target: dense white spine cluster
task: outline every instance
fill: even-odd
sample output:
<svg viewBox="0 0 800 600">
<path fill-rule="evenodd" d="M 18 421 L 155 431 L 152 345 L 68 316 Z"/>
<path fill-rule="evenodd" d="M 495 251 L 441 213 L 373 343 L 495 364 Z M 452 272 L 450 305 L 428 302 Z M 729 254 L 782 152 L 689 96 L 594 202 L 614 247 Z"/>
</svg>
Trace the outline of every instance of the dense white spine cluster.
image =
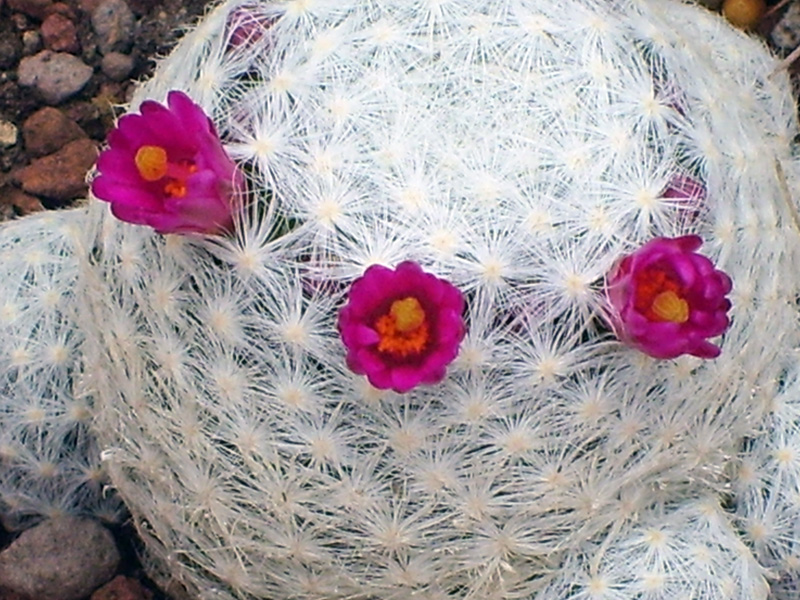
<svg viewBox="0 0 800 600">
<path fill-rule="evenodd" d="M 601 542 L 581 547 L 567 556 L 567 563 L 542 593 L 543 598 L 578 600 L 609 600 L 685 598 L 696 598 L 706 600 L 725 600 L 731 598 L 764 598 L 768 594 L 762 568 L 742 541 L 715 497 L 686 498 L 680 505 L 662 505 L 639 519 L 635 525 L 622 525 Z"/>
<path fill-rule="evenodd" d="M 796 375 L 799 226 L 790 190 L 799 190 L 792 140 L 798 129 L 787 78 L 770 73 L 776 63 L 758 43 L 696 7 L 660 0 L 385 0 L 233 0 L 209 14 L 140 90 L 133 104 L 181 88 L 207 110 L 247 177 L 250 203 L 231 239 L 165 237 L 111 220 L 105 204 L 57 217 L 2 229 L 0 245 L 11 256 L 0 323 L 12 334 L 2 342 L 4 448 L 41 457 L 1 473 L 17 491 L 36 484 L 27 467 L 65 459 L 64 447 L 94 466 L 96 443 L 84 434 L 76 379 L 98 399 L 96 427 L 112 482 L 129 505 L 147 545 L 153 574 L 176 578 L 201 598 L 395 599 L 766 598 L 765 576 L 783 577 L 776 589 L 792 589 L 797 567 Z M 403 395 L 377 391 L 347 369 L 335 322 L 350 283 L 372 264 L 394 265 L 408 258 L 453 283 L 466 293 L 468 335 L 444 382 Z M 656 236 L 702 235 L 704 252 L 734 280 L 732 326 L 723 339 L 720 359 L 655 361 L 619 344 L 603 323 L 602 279 L 620 255 Z M 44 260 L 32 260 L 13 227 L 39 232 Z M 705 188 L 704 198 L 675 198 L 667 191 L 688 179 Z M 735 505 L 740 536 L 719 503 Z M 23 464 L 0 454 L 0 466 Z"/>
<path fill-rule="evenodd" d="M 93 515 L 107 522 L 114 522 L 121 516 L 122 506 L 116 495 L 105 487 L 108 483 L 101 466 L 99 447 L 89 429 L 94 413 L 92 398 L 81 395 L 83 334 L 75 325 L 80 300 L 76 295 L 80 228 L 86 219 L 85 210 L 79 210 L 38 216 L 3 226 L 0 230 L 0 391 L 0 512 L 4 526 L 10 529 L 21 528 L 40 518 L 69 514 Z"/>
<path fill-rule="evenodd" d="M 800 386 L 797 356 L 794 352 L 783 376 L 767 417 L 759 432 L 746 442 L 733 479 L 738 524 L 760 563 L 770 570 L 777 581 L 775 599 L 796 597 L 800 572 L 800 474 Z"/>
<path fill-rule="evenodd" d="M 726 471 L 743 438 L 755 432 L 781 374 L 780 360 L 797 342 L 796 330 L 784 326 L 795 316 L 797 233 L 783 179 L 796 177 L 789 139 L 795 134 L 794 109 L 782 77 L 768 78 L 773 62 L 757 44 L 690 6 L 644 2 L 338 2 L 304 1 L 226 4 L 192 33 L 139 96 L 161 98 L 169 88 L 184 89 L 211 113 L 232 153 L 247 169 L 253 203 L 234 240 L 163 239 L 104 219 L 87 272 L 89 362 L 103 367 L 101 427 L 112 477 L 139 520 L 158 564 L 204 597 L 441 598 L 580 597 L 766 597 L 763 575 L 711 497 L 726 490 Z M 468 293 L 468 336 L 444 383 L 403 396 L 375 391 L 346 369 L 334 321 L 349 283 L 372 263 L 392 264 L 413 259 Z M 702 234 L 706 251 L 735 281 L 733 320 L 718 361 L 653 361 L 621 346 L 601 326 L 601 279 L 621 254 L 656 235 Z M 708 191 L 703 199 L 666 198 L 665 191 L 680 178 L 692 178 Z M 581 587 L 588 570 L 607 574 L 608 588 Z M 230 43 L 242 22 L 251 26 L 244 43 Z"/>
</svg>

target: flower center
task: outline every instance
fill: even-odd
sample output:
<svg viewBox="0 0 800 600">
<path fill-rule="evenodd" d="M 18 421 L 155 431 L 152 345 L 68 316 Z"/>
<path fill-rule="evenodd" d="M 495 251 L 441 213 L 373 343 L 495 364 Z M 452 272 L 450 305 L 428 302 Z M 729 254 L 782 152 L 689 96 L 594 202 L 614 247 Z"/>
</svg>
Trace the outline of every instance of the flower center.
<svg viewBox="0 0 800 600">
<path fill-rule="evenodd" d="M 167 179 L 163 186 L 164 193 L 171 197 L 183 197 L 187 192 L 186 179 L 198 169 L 192 160 L 184 160 L 174 163 L 169 161 L 166 150 L 160 146 L 144 145 L 136 153 L 134 160 L 139 174 L 145 181 L 152 182 L 158 181 L 166 177 Z"/>
<path fill-rule="evenodd" d="M 168 166 L 168 158 L 166 152 L 163 147 L 146 145 L 139 148 L 135 156 L 135 163 L 141 177 L 148 182 L 156 181 L 162 178 L 167 174 Z"/>
<path fill-rule="evenodd" d="M 429 330 L 424 309 L 416 298 L 412 297 L 395 300 L 391 305 L 388 312 L 377 319 L 374 327 L 380 336 L 380 340 L 377 347 L 378 351 L 403 357 L 419 354 L 424 350 L 429 340 Z"/>
<path fill-rule="evenodd" d="M 682 298 L 672 291 L 666 291 L 659 294 L 655 297 L 651 306 L 652 312 L 662 320 L 679 323 L 683 323 L 687 321 L 689 317 L 689 312 L 688 303 Z"/>
<path fill-rule="evenodd" d="M 661 269 L 653 268 L 644 270 L 637 278 L 637 286 L 634 301 L 635 308 L 652 321 L 668 321 L 678 323 L 685 323 L 689 318 L 689 304 L 681 295 L 682 287 L 678 281 L 670 274 Z"/>
</svg>

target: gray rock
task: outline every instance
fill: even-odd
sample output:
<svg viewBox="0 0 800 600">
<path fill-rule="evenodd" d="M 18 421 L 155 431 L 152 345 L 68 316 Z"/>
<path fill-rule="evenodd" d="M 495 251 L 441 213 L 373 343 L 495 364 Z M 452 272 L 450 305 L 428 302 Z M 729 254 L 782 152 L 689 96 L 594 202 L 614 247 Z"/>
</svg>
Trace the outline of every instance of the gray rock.
<svg viewBox="0 0 800 600">
<path fill-rule="evenodd" d="M 80 59 L 72 54 L 43 50 L 35 55 L 23 58 L 20 62 L 18 69 L 18 81 L 20 85 L 27 87 L 35 87 L 46 101 L 51 104 L 57 104 L 79 92 L 87 84 L 94 70 Z"/>
<path fill-rule="evenodd" d="M 135 17 L 127 3 L 123 0 L 104 0 L 92 13 L 91 22 L 98 39 L 98 45 L 101 53 L 106 53 L 114 50 L 123 52 L 129 49 L 132 41 L 135 27 Z"/>
<path fill-rule="evenodd" d="M 11 122 L 0 118 L 0 147 L 11 147 L 17 143 L 18 135 L 18 128 Z"/>
<path fill-rule="evenodd" d="M 122 81 L 126 79 L 133 69 L 134 65 L 134 58 L 130 55 L 113 51 L 106 54 L 101 61 L 101 69 L 104 74 L 114 81 Z"/>
<path fill-rule="evenodd" d="M 22 595 L 39 600 L 76 600 L 88 596 L 96 589 L 111 579 L 116 571 L 120 558 L 111 533 L 95 521 L 71 517 L 63 517 L 46 521 L 24 532 L 7 548 L 0 554 L 0 586 Z"/>
</svg>

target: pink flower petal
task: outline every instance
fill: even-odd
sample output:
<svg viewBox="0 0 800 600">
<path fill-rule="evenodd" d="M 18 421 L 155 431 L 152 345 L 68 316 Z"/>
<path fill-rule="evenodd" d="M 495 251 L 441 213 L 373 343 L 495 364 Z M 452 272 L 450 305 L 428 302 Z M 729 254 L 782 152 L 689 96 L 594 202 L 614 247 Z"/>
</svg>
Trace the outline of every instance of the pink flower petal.
<svg viewBox="0 0 800 600">
<path fill-rule="evenodd" d="M 409 391 L 418 385 L 422 378 L 422 374 L 419 369 L 401 366 L 390 369 L 391 377 L 391 386 L 393 390 L 399 393 L 404 393 Z"/>
<path fill-rule="evenodd" d="M 108 177 L 100 175 L 92 183 L 92 191 L 99 199 L 111 197 L 116 198 L 115 204 L 130 206 L 139 206 L 142 210 L 150 212 L 163 210 L 163 204 L 144 187 L 140 188 L 133 187 L 125 183 L 121 183 Z"/>
<path fill-rule="evenodd" d="M 371 384 L 382 389 L 390 388 L 401 393 L 409 391 L 421 383 L 430 384 L 438 382 L 444 377 L 447 366 L 457 355 L 459 345 L 466 333 L 461 313 L 463 298 L 460 292 L 449 283 L 423 271 L 418 264 L 407 261 L 392 269 L 376 265 L 368 268 L 362 276 L 351 285 L 347 303 L 340 311 L 338 321 L 341 339 L 347 350 L 347 365 L 354 373 L 367 376 Z M 401 329 L 395 320 L 395 301 L 413 298 L 417 303 L 415 310 L 421 311 L 422 320 L 411 329 Z"/>
<path fill-rule="evenodd" d="M 384 390 L 392 388 L 393 384 L 392 372 L 387 368 L 381 368 L 366 372 L 368 380 L 373 387 Z"/>
<path fill-rule="evenodd" d="M 606 279 L 606 291 L 612 328 L 621 341 L 655 358 L 667 359 L 687 354 L 708 358 L 718 357 L 720 349 L 706 340 L 724 333 L 730 322 L 726 313 L 732 305 L 725 296 L 732 288 L 731 280 L 726 274 L 715 269 L 713 263 L 706 257 L 696 253 L 702 243 L 700 236 L 690 235 L 677 238 L 656 238 L 619 261 Z M 688 311 L 688 320 L 678 307 L 664 311 L 663 304 L 657 307 L 655 303 L 667 292 L 677 297 Z"/>
<path fill-rule="evenodd" d="M 92 183 L 92 190 L 96 197 L 111 203 L 113 214 L 122 220 L 149 225 L 161 233 L 220 233 L 233 227 L 233 214 L 241 208 L 238 198 L 244 187 L 244 177 L 226 153 L 206 114 L 182 92 L 174 91 L 169 94 L 166 106 L 150 100 L 141 103 L 139 115 L 126 115 L 119 120 L 117 128 L 108 135 L 109 148 L 98 157 L 97 167 L 100 174 Z M 143 178 L 136 163 L 137 152 L 144 146 L 155 146 L 164 150 L 167 164 L 164 176 L 157 180 Z"/>
</svg>

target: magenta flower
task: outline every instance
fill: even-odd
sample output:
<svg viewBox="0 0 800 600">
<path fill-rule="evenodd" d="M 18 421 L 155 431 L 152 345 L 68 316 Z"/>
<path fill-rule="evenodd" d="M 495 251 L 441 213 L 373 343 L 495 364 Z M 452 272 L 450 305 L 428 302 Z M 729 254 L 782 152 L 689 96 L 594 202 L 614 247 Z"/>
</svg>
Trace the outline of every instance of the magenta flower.
<svg viewBox="0 0 800 600">
<path fill-rule="evenodd" d="M 727 313 L 732 305 L 726 296 L 732 289 L 731 280 L 726 274 L 715 269 L 710 259 L 695 252 L 702 246 L 702 239 L 694 234 L 676 238 L 655 238 L 623 259 L 613 268 L 606 281 L 606 295 L 612 310 L 611 319 L 614 330 L 622 341 L 655 358 L 666 359 L 688 354 L 703 358 L 716 358 L 721 350 L 707 339 L 724 333 L 730 323 Z"/>
<path fill-rule="evenodd" d="M 224 150 L 212 123 L 205 113 L 182 92 L 174 91 L 169 93 L 166 106 L 153 101 L 144 101 L 140 107 L 140 113 L 123 116 L 108 137 L 109 148 L 98 157 L 97 168 L 101 174 L 92 181 L 92 192 L 97 198 L 110 202 L 112 213 L 123 221 L 150 226 L 160 233 L 218 233 L 232 228 L 234 212 L 238 209 L 238 193 L 244 189 L 244 178 Z"/>
<path fill-rule="evenodd" d="M 342 340 L 347 349 L 347 365 L 354 373 L 366 375 L 372 385 L 381 389 L 392 389 L 397 392 L 406 392 L 418 385 L 437 383 L 444 378 L 446 366 L 457 357 L 459 345 L 466 333 L 462 315 L 464 300 L 460 291 L 450 283 L 426 272 L 415 262 L 405 261 L 394 270 L 373 264 L 350 288 L 347 305 L 339 312 L 338 326 Z"/>
</svg>

